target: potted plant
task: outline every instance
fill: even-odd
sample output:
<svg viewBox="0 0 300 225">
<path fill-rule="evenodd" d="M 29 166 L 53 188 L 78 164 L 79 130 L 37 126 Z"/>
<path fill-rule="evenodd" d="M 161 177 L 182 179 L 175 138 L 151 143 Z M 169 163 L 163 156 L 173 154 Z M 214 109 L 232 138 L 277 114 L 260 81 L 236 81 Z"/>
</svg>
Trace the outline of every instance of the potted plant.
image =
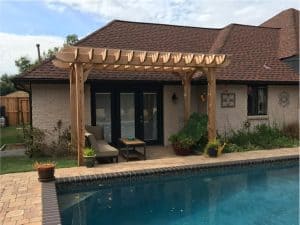
<svg viewBox="0 0 300 225">
<path fill-rule="evenodd" d="M 55 178 L 54 174 L 55 172 L 55 166 L 56 166 L 55 162 L 47 162 L 43 163 L 39 162 L 35 162 L 33 166 L 38 172 L 38 176 L 40 177 L 37 179 L 41 182 L 46 182 L 53 181 Z"/>
<path fill-rule="evenodd" d="M 169 140 L 172 144 L 174 151 L 177 155 L 183 155 L 181 156 L 190 155 L 192 152 L 192 148 L 195 143 L 194 142 L 192 138 L 182 134 L 175 134 L 170 136 Z"/>
<path fill-rule="evenodd" d="M 93 167 L 94 167 L 95 163 L 95 159 L 96 155 L 95 152 L 92 148 L 85 148 L 83 154 L 84 160 L 86 167 L 90 168 Z"/>
<path fill-rule="evenodd" d="M 219 140 L 215 139 L 216 140 L 210 141 L 208 142 L 205 148 L 205 153 L 211 157 L 218 157 L 216 156 L 221 155 L 226 144 L 225 142 L 223 145 L 221 145 Z"/>
</svg>

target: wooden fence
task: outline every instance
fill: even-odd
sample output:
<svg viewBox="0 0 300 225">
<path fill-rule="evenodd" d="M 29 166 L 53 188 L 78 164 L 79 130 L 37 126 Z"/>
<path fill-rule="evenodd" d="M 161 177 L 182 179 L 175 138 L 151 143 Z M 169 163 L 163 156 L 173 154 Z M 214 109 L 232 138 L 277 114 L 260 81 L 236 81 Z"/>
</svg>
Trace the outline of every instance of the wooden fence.
<svg viewBox="0 0 300 225">
<path fill-rule="evenodd" d="M 30 116 L 29 97 L 16 97 L 4 96 L 0 96 L 0 105 L 5 107 L 5 113 L 7 121 L 5 122 L 10 126 L 16 126 L 24 124 L 29 124 L 30 122 Z"/>
</svg>

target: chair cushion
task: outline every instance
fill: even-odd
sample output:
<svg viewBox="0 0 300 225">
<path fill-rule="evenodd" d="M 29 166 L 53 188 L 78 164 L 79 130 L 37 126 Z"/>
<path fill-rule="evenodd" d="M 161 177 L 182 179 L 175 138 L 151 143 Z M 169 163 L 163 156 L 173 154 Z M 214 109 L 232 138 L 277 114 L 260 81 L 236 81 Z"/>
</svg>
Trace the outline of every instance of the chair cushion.
<svg viewBox="0 0 300 225">
<path fill-rule="evenodd" d="M 96 152 L 96 157 L 111 157 L 118 156 L 119 154 L 118 150 L 112 150 L 106 149 L 104 150 L 103 150 Z"/>
<path fill-rule="evenodd" d="M 92 133 L 85 133 L 85 135 L 87 138 L 92 149 L 97 152 L 98 150 L 98 146 L 97 141 L 95 137 Z"/>
<path fill-rule="evenodd" d="M 100 140 L 104 139 L 103 132 L 102 128 L 99 126 L 94 126 L 86 125 L 85 127 L 88 132 L 93 134 L 95 136 L 96 140 Z"/>
<path fill-rule="evenodd" d="M 106 157 L 113 156 L 117 156 L 119 153 L 118 149 L 117 149 L 110 145 L 106 142 L 102 140 L 98 141 L 97 140 L 98 151 L 96 152 L 96 156 L 104 157 L 105 155 Z"/>
</svg>

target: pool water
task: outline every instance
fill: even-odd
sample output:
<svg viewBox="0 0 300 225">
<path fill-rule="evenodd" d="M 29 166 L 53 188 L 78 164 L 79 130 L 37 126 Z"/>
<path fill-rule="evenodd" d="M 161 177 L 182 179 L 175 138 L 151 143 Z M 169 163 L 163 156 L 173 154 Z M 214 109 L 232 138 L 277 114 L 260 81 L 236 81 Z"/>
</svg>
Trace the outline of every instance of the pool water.
<svg viewBox="0 0 300 225">
<path fill-rule="evenodd" d="M 76 224 L 89 225 L 93 224 L 112 225 L 217 225 L 298 225 L 299 217 L 299 166 L 297 162 L 287 164 L 269 167 L 260 166 L 243 169 L 234 168 L 224 172 L 224 169 L 210 173 L 203 174 L 203 172 L 193 173 L 186 172 L 179 175 L 153 178 L 147 180 L 104 185 L 99 182 L 96 187 L 87 189 L 85 185 L 81 190 L 57 192 L 63 225 Z"/>
</svg>

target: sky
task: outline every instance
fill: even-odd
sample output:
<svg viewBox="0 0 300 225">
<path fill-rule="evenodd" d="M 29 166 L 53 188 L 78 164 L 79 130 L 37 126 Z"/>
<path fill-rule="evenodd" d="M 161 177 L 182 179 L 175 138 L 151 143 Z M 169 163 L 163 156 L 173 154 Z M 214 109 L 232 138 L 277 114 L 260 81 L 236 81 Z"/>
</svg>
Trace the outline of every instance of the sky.
<svg viewBox="0 0 300 225">
<path fill-rule="evenodd" d="M 30 0 L 0 0 L 0 75 L 5 73 L 10 74 L 17 74 L 18 71 L 14 64 L 15 59 L 25 55 L 34 61 L 37 57 L 36 43 L 40 44 L 42 52 L 54 47 L 63 45 L 66 36 L 70 34 L 76 34 L 81 38 L 101 27 L 112 20 L 117 19 L 130 21 L 149 22 L 170 24 L 202 27 L 221 28 L 231 23 L 236 23 L 252 25 L 258 25 L 274 15 L 285 9 L 292 8 L 300 9 L 300 0 Z"/>
</svg>

